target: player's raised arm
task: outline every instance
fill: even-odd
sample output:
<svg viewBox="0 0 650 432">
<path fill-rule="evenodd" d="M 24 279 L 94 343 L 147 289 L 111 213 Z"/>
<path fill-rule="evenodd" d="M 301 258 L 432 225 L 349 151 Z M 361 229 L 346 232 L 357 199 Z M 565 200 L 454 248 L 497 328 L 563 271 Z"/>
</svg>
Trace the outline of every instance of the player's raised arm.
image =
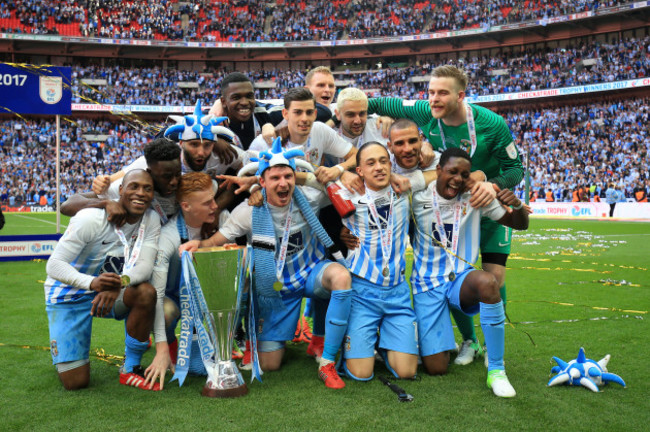
<svg viewBox="0 0 650 432">
<path fill-rule="evenodd" d="M 423 100 L 413 101 L 409 101 L 399 98 L 381 97 L 383 98 L 369 98 L 368 103 L 368 114 L 378 114 L 382 116 L 388 116 L 396 119 L 403 118 L 407 118 L 414 121 L 419 127 L 428 124 L 431 120 L 431 110 L 427 101 Z"/>
<path fill-rule="evenodd" d="M 505 215 L 497 221 L 501 224 L 518 230 L 524 230 L 528 229 L 529 223 L 529 218 L 528 211 L 524 205 L 515 195 L 510 189 L 502 189 L 497 194 L 497 199 L 506 206 L 512 206 L 511 211 L 507 211 Z"/>
<path fill-rule="evenodd" d="M 76 215 L 81 209 L 88 208 L 98 208 L 105 209 L 107 213 L 109 221 L 119 227 L 123 225 L 125 221 L 127 213 L 123 206 L 117 202 L 109 199 L 100 198 L 93 192 L 88 192 L 86 193 L 74 194 L 67 199 L 61 206 L 60 213 L 71 217 Z"/>
</svg>

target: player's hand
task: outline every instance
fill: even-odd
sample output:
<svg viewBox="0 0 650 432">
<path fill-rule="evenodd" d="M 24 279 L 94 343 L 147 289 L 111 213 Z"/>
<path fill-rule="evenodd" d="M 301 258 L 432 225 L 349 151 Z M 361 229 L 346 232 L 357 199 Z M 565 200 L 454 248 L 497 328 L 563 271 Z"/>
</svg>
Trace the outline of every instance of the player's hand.
<svg viewBox="0 0 650 432">
<path fill-rule="evenodd" d="M 221 181 L 220 188 L 229 189 L 234 186 L 239 187 L 233 192 L 237 195 L 243 192 L 247 192 L 252 186 L 258 183 L 258 178 L 254 176 L 241 177 L 225 175 L 219 175 L 215 177 Z"/>
<path fill-rule="evenodd" d="M 390 173 L 390 182 L 393 189 L 396 193 L 400 194 L 409 191 L 411 188 L 411 184 L 409 179 L 405 177 L 395 173 Z"/>
<path fill-rule="evenodd" d="M 267 123 L 263 125 L 261 130 L 261 134 L 264 140 L 269 146 L 271 145 L 273 140 L 276 136 L 276 131 L 274 126 L 270 123 Z"/>
<path fill-rule="evenodd" d="M 110 176 L 104 175 L 99 175 L 93 179 L 92 186 L 92 190 L 96 195 L 100 195 L 105 194 L 110 186 Z"/>
<path fill-rule="evenodd" d="M 480 170 L 476 170 L 471 173 L 469 177 L 465 182 L 465 189 L 461 192 L 471 191 L 476 184 L 487 181 L 487 177 L 484 172 Z"/>
<path fill-rule="evenodd" d="M 216 117 L 220 117 L 224 116 L 224 110 L 220 98 L 218 98 L 213 105 L 209 111 L 208 114 L 214 115 Z"/>
<path fill-rule="evenodd" d="M 340 169 L 336 167 L 325 167 L 321 166 L 316 169 L 315 174 L 317 179 L 321 184 L 325 185 L 330 182 L 335 181 L 343 174 Z"/>
<path fill-rule="evenodd" d="M 90 313 L 91 315 L 99 317 L 104 317 L 110 313 L 118 296 L 119 296 L 120 290 L 116 291 L 103 291 L 98 293 L 92 301 L 92 305 Z"/>
<path fill-rule="evenodd" d="M 229 165 L 237 158 L 238 154 L 236 150 L 225 140 L 221 138 L 218 138 L 214 145 L 212 150 L 213 154 L 219 158 L 224 165 Z"/>
<path fill-rule="evenodd" d="M 251 193 L 248 200 L 248 204 L 249 206 L 260 207 L 263 205 L 263 196 L 261 190 L 255 190 L 255 191 Z"/>
<path fill-rule="evenodd" d="M 110 291 L 119 291 L 122 285 L 120 276 L 114 273 L 110 273 L 106 272 L 108 273 L 103 273 L 96 277 L 92 280 L 90 285 L 90 289 L 97 292 Z"/>
<path fill-rule="evenodd" d="M 124 225 L 125 221 L 126 223 L 127 212 L 123 205 L 118 202 L 110 200 L 107 200 L 106 204 L 104 208 L 107 214 L 107 220 L 118 228 Z"/>
<path fill-rule="evenodd" d="M 275 126 L 275 135 L 281 137 L 282 145 L 286 144 L 289 138 L 289 134 L 288 123 L 287 121 L 283 119 L 279 124 Z"/>
<path fill-rule="evenodd" d="M 420 154 L 420 161 L 419 166 L 422 168 L 426 168 L 430 166 L 433 162 L 435 158 L 435 153 L 433 149 L 430 145 L 426 143 L 422 143 Z"/>
<path fill-rule="evenodd" d="M 353 250 L 359 247 L 359 239 L 351 233 L 351 231 L 346 227 L 342 227 L 340 233 L 340 239 L 343 243 L 349 250 Z"/>
<path fill-rule="evenodd" d="M 197 251 L 200 247 L 200 240 L 191 240 L 185 243 L 184 243 L 179 246 L 179 255 L 183 256 L 182 255 L 182 253 L 186 251 L 189 252 L 193 252 Z"/>
<path fill-rule="evenodd" d="M 365 186 L 363 180 L 358 175 L 353 173 L 349 171 L 344 171 L 340 178 L 340 181 L 343 186 L 351 192 L 356 192 L 359 194 L 365 194 Z"/>
<path fill-rule="evenodd" d="M 518 207 L 522 204 L 525 211 L 529 213 L 532 213 L 532 209 L 529 206 L 525 205 L 519 200 L 511 190 L 505 188 L 501 190 L 495 184 L 495 190 L 498 190 L 496 197 L 499 201 L 499 202 L 505 206 L 507 212 L 511 213 L 515 210 L 509 206 Z"/>
<path fill-rule="evenodd" d="M 471 190 L 471 197 L 469 202 L 471 206 L 475 208 L 479 208 L 484 207 L 489 204 L 494 200 L 496 196 L 496 192 L 494 188 L 492 183 L 488 182 L 481 182 L 474 185 Z"/>
<path fill-rule="evenodd" d="M 161 390 L 163 389 L 165 376 L 168 369 L 174 374 L 175 368 L 171 361 L 168 346 L 166 350 L 162 348 L 160 350 L 157 348 L 155 357 L 145 371 L 145 387 L 148 383 L 151 390 L 156 381 L 159 380 Z M 164 341 L 162 344 L 167 345 Z"/>
<path fill-rule="evenodd" d="M 381 130 L 381 135 L 385 138 L 389 138 L 389 130 L 395 120 L 393 118 L 386 116 L 379 116 L 381 117 L 377 118 L 376 123 L 377 128 Z"/>
</svg>

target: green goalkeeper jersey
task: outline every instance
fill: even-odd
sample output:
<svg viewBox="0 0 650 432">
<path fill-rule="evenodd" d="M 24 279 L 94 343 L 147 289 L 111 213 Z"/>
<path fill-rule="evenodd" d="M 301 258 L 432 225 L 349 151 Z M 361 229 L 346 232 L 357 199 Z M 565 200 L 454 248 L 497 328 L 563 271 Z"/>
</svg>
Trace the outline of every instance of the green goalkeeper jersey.
<svg viewBox="0 0 650 432">
<path fill-rule="evenodd" d="M 513 188 L 523 179 L 523 168 L 517 149 L 505 120 L 500 116 L 486 108 L 471 104 L 476 129 L 477 143 L 476 149 L 472 157 L 472 170 L 480 170 L 484 172 L 490 181 L 502 188 Z M 471 143 L 467 123 L 454 127 L 445 125 L 440 121 L 443 131 L 439 131 L 439 122 L 432 116 L 430 107 L 427 101 L 421 100 L 413 102 L 397 98 L 370 98 L 368 112 L 395 118 L 407 118 L 413 120 L 422 131 L 426 139 L 430 142 L 434 149 L 441 152 L 450 147 L 459 147 L 471 154 Z M 444 134 L 444 144 L 442 138 Z"/>
</svg>

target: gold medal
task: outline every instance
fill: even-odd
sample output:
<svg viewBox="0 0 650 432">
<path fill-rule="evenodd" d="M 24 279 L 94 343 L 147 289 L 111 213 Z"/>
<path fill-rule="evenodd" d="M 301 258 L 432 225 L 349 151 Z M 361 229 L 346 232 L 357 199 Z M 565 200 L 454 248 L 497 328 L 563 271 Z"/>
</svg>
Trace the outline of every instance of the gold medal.
<svg viewBox="0 0 650 432">
<path fill-rule="evenodd" d="M 127 275 L 121 275 L 120 277 L 121 281 L 121 285 L 124 287 L 129 286 L 130 284 L 130 277 Z"/>
<path fill-rule="evenodd" d="M 449 276 L 448 277 L 449 281 L 453 282 L 455 280 L 455 276 L 454 272 L 450 272 Z"/>
<path fill-rule="evenodd" d="M 387 266 L 383 268 L 382 274 L 384 277 L 388 277 L 389 275 L 389 270 Z"/>
<path fill-rule="evenodd" d="M 283 284 L 281 282 L 277 281 L 273 284 L 273 288 L 276 292 L 280 292 L 282 290 L 283 286 Z"/>
</svg>

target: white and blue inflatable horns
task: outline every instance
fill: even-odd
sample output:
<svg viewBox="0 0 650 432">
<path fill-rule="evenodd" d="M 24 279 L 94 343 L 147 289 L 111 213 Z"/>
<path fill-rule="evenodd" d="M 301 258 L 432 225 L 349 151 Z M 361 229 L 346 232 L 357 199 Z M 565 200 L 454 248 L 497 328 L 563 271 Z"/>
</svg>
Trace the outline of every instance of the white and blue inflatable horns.
<svg viewBox="0 0 650 432">
<path fill-rule="evenodd" d="M 554 356 L 553 359 L 559 365 L 552 367 L 551 372 L 556 374 L 549 381 L 547 386 L 563 385 L 582 386 L 594 392 L 599 392 L 598 387 L 609 382 L 613 382 L 625 387 L 626 385 L 622 378 L 615 374 L 608 372 L 607 365 L 610 359 L 609 354 L 597 362 L 591 359 L 586 358 L 584 348 L 580 348 L 577 358 L 568 362 Z"/>
<path fill-rule="evenodd" d="M 229 129 L 220 125 L 229 117 L 216 117 L 209 114 L 205 116 L 202 112 L 201 101 L 197 101 L 192 115 L 180 116 L 170 116 L 176 123 L 165 130 L 164 136 L 167 137 L 178 134 L 179 140 L 186 140 L 203 139 L 215 141 L 220 137 L 233 144 L 235 134 Z"/>
<path fill-rule="evenodd" d="M 257 158 L 250 158 L 251 162 L 241 169 L 238 176 L 253 174 L 261 176 L 266 169 L 274 166 L 283 165 L 291 167 L 294 171 L 299 168 L 305 171 L 314 171 L 309 163 L 303 159 L 298 159 L 305 156 L 304 152 L 299 148 L 294 148 L 286 151 L 282 146 L 280 137 L 276 137 L 273 142 L 270 149 L 260 152 Z"/>
</svg>

